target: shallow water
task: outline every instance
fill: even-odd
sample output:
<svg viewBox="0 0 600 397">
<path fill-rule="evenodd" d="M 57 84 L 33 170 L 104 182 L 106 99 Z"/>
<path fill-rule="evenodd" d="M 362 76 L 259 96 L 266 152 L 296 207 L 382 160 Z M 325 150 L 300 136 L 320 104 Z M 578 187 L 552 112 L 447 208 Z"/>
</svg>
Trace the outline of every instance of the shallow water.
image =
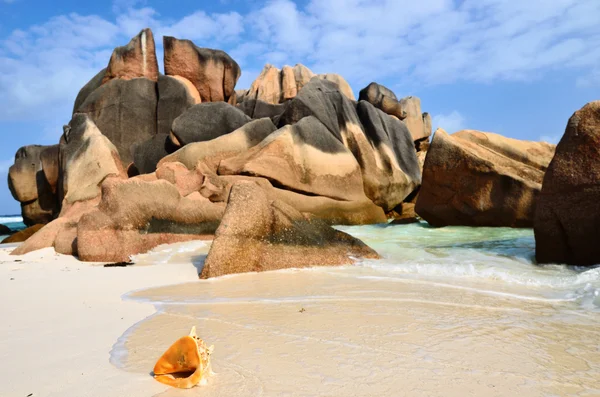
<svg viewBox="0 0 600 397">
<path fill-rule="evenodd" d="M 262 395 L 314 396 L 421 395 L 457 396 L 472 395 L 498 396 L 517 395 L 527 396 L 600 395 L 600 312 L 599 308 L 600 270 L 533 265 L 534 240 L 532 230 L 454 227 L 434 229 L 423 223 L 399 226 L 382 225 L 338 228 L 362 239 L 381 254 L 384 259 L 363 261 L 354 266 L 283 271 L 237 275 L 133 292 L 124 297 L 154 304 L 158 313 L 132 327 L 113 347 L 110 361 L 127 372 L 148 373 L 161 353 L 194 325 L 209 344 L 214 344 L 213 366 L 218 375 L 210 378 L 208 386 L 189 391 L 167 390 L 164 396 L 191 395 L 231 396 Z M 145 264 L 186 261 L 200 270 L 209 244 L 198 242 L 167 247 L 137 259 Z"/>
</svg>

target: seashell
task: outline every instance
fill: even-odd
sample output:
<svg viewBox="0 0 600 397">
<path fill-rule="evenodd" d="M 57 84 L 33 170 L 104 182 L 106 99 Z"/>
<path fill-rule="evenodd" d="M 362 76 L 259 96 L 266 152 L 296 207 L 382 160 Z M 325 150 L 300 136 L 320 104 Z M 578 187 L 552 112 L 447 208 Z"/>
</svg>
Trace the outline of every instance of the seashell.
<svg viewBox="0 0 600 397">
<path fill-rule="evenodd" d="M 208 375 L 213 375 L 210 363 L 210 356 L 213 352 L 214 346 L 206 347 L 205 342 L 196 335 L 196 328 L 192 327 L 190 334 L 179 339 L 172 345 L 165 352 L 156 363 L 154 369 L 154 378 L 161 383 L 174 387 L 188 389 L 200 384 L 206 384 Z"/>
</svg>

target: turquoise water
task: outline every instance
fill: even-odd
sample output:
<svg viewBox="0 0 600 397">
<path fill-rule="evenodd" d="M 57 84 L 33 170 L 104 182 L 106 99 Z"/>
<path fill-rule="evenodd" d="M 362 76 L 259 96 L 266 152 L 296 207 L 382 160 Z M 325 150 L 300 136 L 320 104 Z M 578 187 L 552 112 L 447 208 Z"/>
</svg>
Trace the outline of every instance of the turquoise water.
<svg viewBox="0 0 600 397">
<path fill-rule="evenodd" d="M 4 215 L 0 217 L 0 224 L 3 224 L 8 227 L 14 232 L 22 230 L 26 228 L 26 226 L 23 222 L 23 218 L 18 215 Z M 0 241 L 6 237 L 6 235 L 0 235 Z"/>
<path fill-rule="evenodd" d="M 531 298 L 572 301 L 587 309 L 600 309 L 600 267 L 590 268 L 580 268 L 561 265 L 536 265 L 534 255 L 535 243 L 532 229 L 454 227 L 432 228 L 425 222 L 408 225 L 341 226 L 337 228 L 359 238 L 378 252 L 384 259 L 362 261 L 359 266 L 369 270 L 363 277 L 393 279 L 424 279 L 433 282 L 478 289 L 484 288 L 498 294 L 516 295 Z"/>
</svg>

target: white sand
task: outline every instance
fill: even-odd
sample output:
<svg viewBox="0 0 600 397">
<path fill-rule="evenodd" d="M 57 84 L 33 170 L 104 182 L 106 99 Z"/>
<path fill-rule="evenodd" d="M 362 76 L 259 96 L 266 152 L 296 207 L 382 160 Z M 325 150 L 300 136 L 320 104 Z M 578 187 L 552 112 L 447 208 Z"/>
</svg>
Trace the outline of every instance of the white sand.
<svg viewBox="0 0 600 397">
<path fill-rule="evenodd" d="M 98 397 L 149 396 L 165 391 L 167 387 L 155 381 L 147 374 L 131 374 L 118 369 L 109 362 L 109 354 L 113 345 L 129 327 L 155 312 L 153 305 L 121 300 L 121 296 L 126 292 L 141 288 L 197 280 L 197 270 L 192 263 L 110 268 L 82 263 L 71 257 L 56 254 L 51 248 L 19 257 L 8 256 L 11 249 L 1 248 L 0 253 L 0 316 L 2 324 L 0 328 L 0 380 L 0 397 L 51 396 Z"/>
<path fill-rule="evenodd" d="M 241 275 L 197 282 L 197 269 L 191 262 L 201 262 L 201 255 L 190 253 L 174 257 L 168 251 L 145 258 L 156 265 L 121 268 L 95 267 L 47 250 L 22 257 L 19 263 L 0 249 L 0 295 L 2 299 L 0 341 L 2 359 L 0 396 L 136 396 L 422 396 L 600 396 L 600 334 L 598 313 L 580 311 L 573 303 L 485 291 L 485 285 L 473 289 L 415 280 L 391 280 L 369 277 L 373 274 L 365 268 L 332 268 Z M 185 391 L 169 388 L 153 380 L 149 373 L 159 355 L 177 338 L 187 333 L 193 324 L 208 344 L 214 344 L 213 367 L 218 374 L 209 379 L 209 385 Z M 117 367 L 108 360 L 114 344 L 120 360 Z M 136 292 L 123 302 L 121 295 L 134 289 L 157 287 Z M 122 338 L 128 328 L 151 314 Z M 152 302 L 162 311 L 156 315 Z"/>
</svg>

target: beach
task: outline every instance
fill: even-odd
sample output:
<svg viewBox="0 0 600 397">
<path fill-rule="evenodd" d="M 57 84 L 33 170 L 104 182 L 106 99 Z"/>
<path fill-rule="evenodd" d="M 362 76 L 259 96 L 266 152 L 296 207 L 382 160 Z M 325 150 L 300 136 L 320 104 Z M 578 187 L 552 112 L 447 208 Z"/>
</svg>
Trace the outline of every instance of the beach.
<svg viewBox="0 0 600 397">
<path fill-rule="evenodd" d="M 540 268 L 531 264 L 532 237 L 530 231 L 515 229 L 429 228 L 422 225 L 393 227 L 341 227 L 367 242 L 381 253 L 384 259 L 351 266 L 242 274 L 201 281 L 196 278 L 210 243 L 196 242 L 160 247 L 148 254 L 135 257 L 135 266 L 106 268 L 44 250 L 21 257 L 8 257 L 9 248 L 3 248 L 0 290 L 5 303 L 2 316 L 6 321 L 1 337 L 3 359 L 14 362 L 2 375 L 9 380 L 0 386 L 1 396 L 173 396 L 397 396 L 509 396 L 592 396 L 600 394 L 600 360 L 597 299 L 598 268 L 584 271 L 559 267 Z M 186 334 L 196 325 L 199 336 L 215 348 L 212 358 L 214 372 L 207 385 L 188 390 L 174 390 L 153 380 L 150 373 L 158 357 L 174 340 Z"/>
</svg>

